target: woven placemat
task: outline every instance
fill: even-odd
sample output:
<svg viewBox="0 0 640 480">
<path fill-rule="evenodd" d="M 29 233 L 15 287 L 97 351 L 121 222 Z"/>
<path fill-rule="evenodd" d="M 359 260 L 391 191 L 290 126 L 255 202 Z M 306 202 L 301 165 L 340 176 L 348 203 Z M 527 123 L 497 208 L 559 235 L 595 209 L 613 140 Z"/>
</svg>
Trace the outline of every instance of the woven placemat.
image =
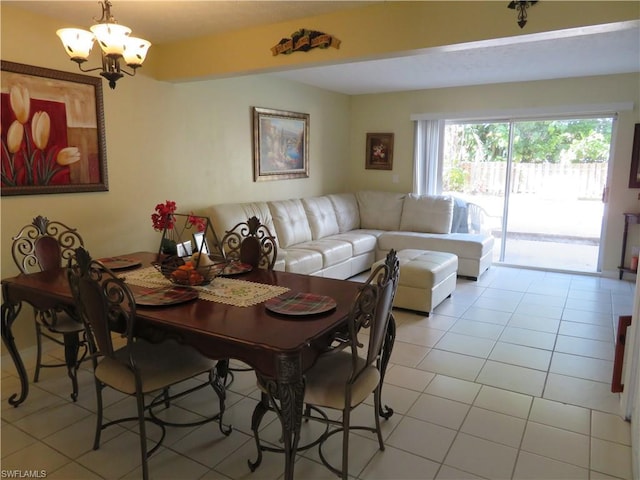
<svg viewBox="0 0 640 480">
<path fill-rule="evenodd" d="M 221 277 L 217 277 L 208 285 L 191 287 L 198 291 L 200 299 L 241 307 L 245 307 L 261 303 L 287 292 L 290 288 Z M 135 285 L 149 288 L 172 285 L 172 283 L 167 279 L 154 267 L 147 267 L 120 275 L 126 282 Z"/>
</svg>

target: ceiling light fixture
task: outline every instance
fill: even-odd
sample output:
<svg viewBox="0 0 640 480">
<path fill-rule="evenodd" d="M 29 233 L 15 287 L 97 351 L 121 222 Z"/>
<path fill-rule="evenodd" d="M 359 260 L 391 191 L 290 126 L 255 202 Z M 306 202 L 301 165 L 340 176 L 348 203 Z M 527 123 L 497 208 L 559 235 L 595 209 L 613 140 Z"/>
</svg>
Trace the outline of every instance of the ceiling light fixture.
<svg viewBox="0 0 640 480">
<path fill-rule="evenodd" d="M 146 40 L 129 36 L 132 29 L 117 23 L 110 10 L 112 5 L 109 0 L 99 2 L 102 8 L 102 15 L 100 19 L 93 18 L 98 23 L 90 27 L 90 31 L 73 28 L 65 28 L 57 30 L 56 34 L 59 36 L 70 59 L 78 64 L 80 71 L 87 72 L 101 70 L 100 75 L 107 79 L 111 89 L 115 89 L 116 83 L 125 74 L 133 76 L 144 61 L 151 43 Z M 95 39 L 97 39 L 102 51 L 102 66 L 86 70 L 82 69 L 82 63 L 86 62 L 90 53 Z M 121 67 L 121 60 L 132 69 L 132 73 Z"/>
<path fill-rule="evenodd" d="M 522 29 L 527 22 L 527 9 L 537 3 L 537 0 L 514 0 L 509 3 L 508 8 L 518 10 L 518 24 Z"/>
</svg>

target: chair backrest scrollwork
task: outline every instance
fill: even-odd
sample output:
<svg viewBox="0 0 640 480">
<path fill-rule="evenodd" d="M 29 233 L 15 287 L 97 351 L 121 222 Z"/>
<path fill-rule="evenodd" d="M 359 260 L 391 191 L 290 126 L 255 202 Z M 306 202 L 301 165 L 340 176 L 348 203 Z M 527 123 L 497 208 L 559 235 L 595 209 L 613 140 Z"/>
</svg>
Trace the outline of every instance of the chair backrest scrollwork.
<svg viewBox="0 0 640 480">
<path fill-rule="evenodd" d="M 252 265 L 255 268 L 273 269 L 277 258 L 277 245 L 276 240 L 267 227 L 261 223 L 257 217 L 253 216 L 245 222 L 240 222 L 231 229 L 226 232 L 222 240 L 222 249 L 226 258 L 235 260 Z"/>
</svg>

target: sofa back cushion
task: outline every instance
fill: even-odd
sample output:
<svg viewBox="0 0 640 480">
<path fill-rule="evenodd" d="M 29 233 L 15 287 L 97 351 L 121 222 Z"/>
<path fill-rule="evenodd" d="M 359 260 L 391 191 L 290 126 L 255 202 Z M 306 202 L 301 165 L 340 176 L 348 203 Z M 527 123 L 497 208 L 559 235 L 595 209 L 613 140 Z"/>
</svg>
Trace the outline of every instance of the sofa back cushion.
<svg viewBox="0 0 640 480">
<path fill-rule="evenodd" d="M 251 217 L 256 216 L 262 224 L 266 226 L 273 235 L 276 235 L 271 213 L 266 202 L 251 202 L 249 203 L 230 203 L 213 205 L 205 210 L 204 214 L 210 218 L 212 225 L 217 236 L 221 240 L 225 233 L 236 225 L 241 222 L 245 222 Z"/>
<path fill-rule="evenodd" d="M 366 229 L 389 230 L 398 230 L 400 225 L 400 220 L 402 212 L 404 199 L 407 194 L 399 193 L 376 191 L 361 191 L 356 194 L 359 209 L 361 224 L 361 228 Z"/>
<path fill-rule="evenodd" d="M 421 196 L 413 194 L 406 195 L 400 223 L 400 230 L 427 233 L 438 233 L 443 234 L 450 233 L 452 224 L 453 214 L 453 198 L 448 196 Z"/>
<path fill-rule="evenodd" d="M 305 211 L 313 239 L 318 239 L 339 233 L 338 223 L 334 209 L 330 199 L 327 196 L 303 198 L 302 203 Z"/>
<path fill-rule="evenodd" d="M 332 194 L 328 195 L 333 207 L 336 217 L 339 230 L 339 234 L 360 228 L 360 217 L 358 203 L 355 194 L 351 193 L 345 193 L 343 194 Z"/>
<path fill-rule="evenodd" d="M 293 199 L 291 200 L 273 201 L 268 204 L 273 220 L 279 245 L 284 248 L 303 242 L 312 240 L 311 232 L 304 208 L 301 199 Z"/>
</svg>

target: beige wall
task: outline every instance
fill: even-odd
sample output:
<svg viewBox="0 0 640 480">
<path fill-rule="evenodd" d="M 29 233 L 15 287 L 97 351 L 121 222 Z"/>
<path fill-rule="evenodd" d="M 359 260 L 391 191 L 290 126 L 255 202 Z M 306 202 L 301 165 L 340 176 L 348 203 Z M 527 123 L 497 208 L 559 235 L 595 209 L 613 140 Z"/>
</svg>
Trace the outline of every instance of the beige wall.
<svg viewBox="0 0 640 480">
<path fill-rule="evenodd" d="M 611 174 L 609 181 L 610 199 L 606 209 L 603 264 L 603 271 L 610 275 L 614 275 L 620 259 L 620 250 L 624 220 L 621 213 L 639 210 L 638 190 L 628 188 L 634 125 L 640 121 L 639 107 L 640 99 L 640 75 L 635 74 L 583 78 L 429 90 L 377 95 L 352 96 L 350 155 L 350 175 L 353 189 L 370 188 L 404 192 L 412 190 L 413 146 L 413 133 L 414 123 L 409 119 L 412 114 L 433 114 L 445 112 L 475 112 L 541 108 L 546 107 L 556 109 L 560 106 L 571 108 L 581 105 L 626 102 L 633 102 L 634 110 L 620 113 L 615 132 Z M 366 132 L 394 132 L 394 171 L 364 170 Z M 630 245 L 640 245 L 640 231 L 635 228 L 630 239 Z"/>
<path fill-rule="evenodd" d="M 9 250 L 10 237 L 36 214 L 63 220 L 81 230 L 91 254 L 99 256 L 156 248 L 160 235 L 151 229 L 149 217 L 156 203 L 169 199 L 177 201 L 181 211 L 197 210 L 211 203 L 290 198 L 364 188 L 411 191 L 413 128 L 409 115 L 417 113 L 627 101 L 635 102 L 636 110 L 622 114 L 617 134 L 606 240 L 605 270 L 616 269 L 624 211 L 638 210 L 637 191 L 627 189 L 633 123 L 638 122 L 639 76 L 635 75 L 503 85 L 349 97 L 261 75 L 175 84 L 158 81 L 146 76 L 146 65 L 135 79 L 124 77 L 113 92 L 103 82 L 110 191 L 94 193 L 0 197 L 1 277 L 16 274 Z M 311 117 L 309 179 L 253 183 L 250 106 L 257 106 L 309 113 Z M 2 59 L 37 66 L 77 72 L 75 65 L 68 60 L 54 34 L 61 22 L 0 4 Z M 369 131 L 395 132 L 395 156 L 393 172 L 364 170 L 365 133 Z M 23 319 L 17 322 L 18 345 L 33 343 L 33 326 Z M 509 10 L 509 21 L 515 23 L 513 12 Z M 398 183 L 393 183 L 393 175 L 398 175 Z"/>
<path fill-rule="evenodd" d="M 212 81 L 175 84 L 157 81 L 145 76 L 143 67 L 138 77 L 121 79 L 113 92 L 103 81 L 109 185 L 109 192 L 0 197 L 1 224 L 0 237 L 2 279 L 17 273 L 10 254 L 11 236 L 38 214 L 63 221 L 79 229 L 92 256 L 101 256 L 158 248 L 161 235 L 152 230 L 150 216 L 155 205 L 168 199 L 177 201 L 180 211 L 198 210 L 212 203 L 307 196 L 347 189 L 343 166 L 348 163 L 349 97 L 294 83 L 258 76 Z M 310 178 L 253 183 L 251 106 L 256 106 L 310 113 Z M 24 13 L 2 5 L 2 59 L 37 66 L 77 72 L 75 65 L 68 60 L 54 33 L 60 22 Z M 16 335 L 20 345 L 33 342 L 33 323 L 20 318 L 16 323 Z"/>
</svg>

